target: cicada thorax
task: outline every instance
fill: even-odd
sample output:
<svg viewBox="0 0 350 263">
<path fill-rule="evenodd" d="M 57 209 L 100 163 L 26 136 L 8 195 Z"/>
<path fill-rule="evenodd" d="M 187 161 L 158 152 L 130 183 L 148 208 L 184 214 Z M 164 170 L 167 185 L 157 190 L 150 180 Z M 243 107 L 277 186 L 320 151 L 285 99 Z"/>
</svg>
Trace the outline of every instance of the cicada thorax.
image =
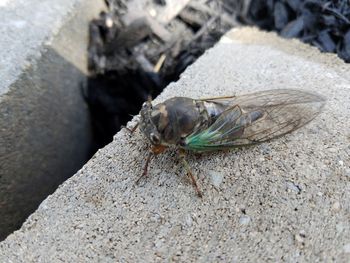
<svg viewBox="0 0 350 263">
<path fill-rule="evenodd" d="M 194 100 L 190 98 L 182 97 L 175 97 L 155 106 L 151 114 L 153 122 L 161 136 L 163 143 L 170 144 L 176 144 L 181 145 L 184 139 L 189 135 L 194 133 L 194 132 L 203 130 L 209 127 L 228 106 L 220 103 L 197 100 Z"/>
<path fill-rule="evenodd" d="M 208 118 L 201 106 L 197 104 L 195 100 L 189 98 L 183 97 L 175 97 L 157 105 L 153 107 L 151 115 L 152 120 L 156 127 L 159 134 L 160 134 L 162 143 L 167 144 L 178 144 L 181 140 L 183 138 L 190 134 L 199 126 L 203 125 L 207 122 Z"/>
</svg>

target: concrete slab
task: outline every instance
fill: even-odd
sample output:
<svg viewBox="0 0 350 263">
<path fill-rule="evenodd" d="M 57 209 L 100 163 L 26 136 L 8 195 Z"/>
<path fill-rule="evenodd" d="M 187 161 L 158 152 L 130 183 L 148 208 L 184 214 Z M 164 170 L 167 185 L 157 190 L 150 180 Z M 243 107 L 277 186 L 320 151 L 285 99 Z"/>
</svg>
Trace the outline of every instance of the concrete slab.
<svg viewBox="0 0 350 263">
<path fill-rule="evenodd" d="M 204 191 L 203 200 L 197 197 L 173 151 L 166 152 L 151 163 L 149 176 L 139 187 L 133 184 L 141 173 L 148 146 L 146 141 L 138 130 L 131 138 L 126 131 L 118 132 L 113 142 L 97 153 L 76 175 L 65 182 L 52 196 L 48 197 L 22 227 L 0 244 L 0 261 L 25 262 L 54 262 L 58 261 L 83 262 L 165 262 L 169 261 L 190 262 L 264 262 L 268 261 L 307 262 L 348 262 L 350 255 L 350 150 L 349 145 L 350 91 L 349 67 L 333 55 L 322 54 L 315 49 L 298 42 L 281 39 L 274 34 L 261 32 L 250 27 L 231 31 L 213 48 L 204 54 L 194 65 L 187 69 L 178 82 L 170 85 L 156 100 L 158 102 L 179 94 L 191 97 L 200 97 L 224 95 L 285 87 L 304 89 L 321 93 L 329 99 L 323 114 L 305 127 L 280 139 L 254 147 L 228 152 L 189 156 L 189 162 L 195 172 Z"/>
<path fill-rule="evenodd" d="M 15 0 L 0 2 L 0 118 L 0 241 L 15 229 L 19 228 L 27 216 L 33 212 L 44 198 L 55 190 L 57 185 L 76 172 L 86 161 L 90 150 L 91 136 L 88 110 L 82 95 L 81 84 L 86 78 L 87 66 L 88 22 L 97 16 L 104 6 L 103 0 L 63 0 L 58 2 L 47 0 Z"/>
</svg>

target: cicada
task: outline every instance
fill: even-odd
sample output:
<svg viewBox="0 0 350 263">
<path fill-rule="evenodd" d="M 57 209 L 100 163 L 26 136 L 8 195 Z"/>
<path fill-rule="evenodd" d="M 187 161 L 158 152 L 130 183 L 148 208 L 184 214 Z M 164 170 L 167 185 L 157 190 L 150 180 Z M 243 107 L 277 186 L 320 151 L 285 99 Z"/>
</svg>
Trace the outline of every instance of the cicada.
<svg viewBox="0 0 350 263">
<path fill-rule="evenodd" d="M 150 152 L 146 160 L 143 176 L 147 173 L 148 165 L 152 156 L 161 153 L 170 146 L 176 146 L 179 150 L 179 154 L 195 189 L 199 196 L 203 196 L 192 173 L 189 165 L 185 158 L 185 151 L 206 152 L 252 145 L 268 141 L 294 131 L 309 122 L 319 114 L 325 104 L 325 97 L 305 91 L 290 89 L 274 89 L 237 96 L 229 96 L 195 99 L 184 97 L 175 97 L 153 106 L 151 101 L 145 102 L 141 109 L 140 128 L 151 144 Z"/>
</svg>

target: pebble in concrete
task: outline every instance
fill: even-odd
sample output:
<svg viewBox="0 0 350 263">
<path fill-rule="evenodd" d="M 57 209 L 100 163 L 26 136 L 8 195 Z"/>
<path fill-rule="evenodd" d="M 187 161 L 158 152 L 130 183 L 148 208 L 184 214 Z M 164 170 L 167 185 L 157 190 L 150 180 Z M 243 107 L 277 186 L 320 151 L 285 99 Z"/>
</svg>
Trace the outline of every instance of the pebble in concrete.
<svg viewBox="0 0 350 263">
<path fill-rule="evenodd" d="M 270 142 L 265 146 L 257 146 L 235 151 L 189 156 L 189 161 L 204 192 L 203 200 L 198 198 L 179 164 L 174 151 L 167 152 L 151 163 L 149 175 L 139 187 L 133 184 L 141 173 L 148 146 L 139 130 L 132 137 L 124 129 L 116 135 L 113 142 L 97 153 L 84 168 L 60 187 L 52 196 L 48 197 L 20 229 L 0 244 L 0 261 L 32 261 L 51 262 L 55 261 L 152 262 L 178 261 L 185 262 L 211 262 L 215 261 L 238 262 L 278 261 L 299 262 L 331 261 L 348 262 L 350 237 L 350 182 L 346 172 L 350 164 L 350 128 L 349 124 L 350 112 L 350 87 L 349 66 L 340 61 L 335 55 L 320 54 L 316 49 L 294 41 L 280 39 L 276 35 L 249 28 L 230 31 L 216 46 L 207 52 L 183 74 L 178 82 L 170 85 L 155 101 L 159 102 L 179 94 L 193 98 L 251 92 L 259 90 L 279 88 L 298 88 L 318 92 L 329 98 L 324 112 L 311 123 L 294 133 Z M 219 187 L 215 187 L 206 171 L 216 171 L 224 175 Z"/>
</svg>

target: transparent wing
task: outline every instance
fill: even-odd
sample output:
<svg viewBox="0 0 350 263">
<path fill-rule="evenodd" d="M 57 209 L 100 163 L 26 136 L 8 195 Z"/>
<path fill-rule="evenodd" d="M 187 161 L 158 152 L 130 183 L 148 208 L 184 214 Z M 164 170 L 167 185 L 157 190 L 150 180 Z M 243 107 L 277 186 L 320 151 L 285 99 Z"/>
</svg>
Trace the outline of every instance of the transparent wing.
<svg viewBox="0 0 350 263">
<path fill-rule="evenodd" d="M 206 151 L 243 146 L 259 143 L 278 137 L 295 130 L 301 127 L 310 121 L 320 113 L 325 103 L 325 98 L 319 95 L 304 91 L 288 89 L 281 89 L 279 90 L 270 90 L 234 97 L 230 99 L 221 99 L 207 100 L 207 102 L 213 102 L 221 104 L 225 106 L 226 110 L 220 114 L 216 121 L 207 129 L 193 133 L 185 139 L 184 148 L 197 151 Z"/>
</svg>

